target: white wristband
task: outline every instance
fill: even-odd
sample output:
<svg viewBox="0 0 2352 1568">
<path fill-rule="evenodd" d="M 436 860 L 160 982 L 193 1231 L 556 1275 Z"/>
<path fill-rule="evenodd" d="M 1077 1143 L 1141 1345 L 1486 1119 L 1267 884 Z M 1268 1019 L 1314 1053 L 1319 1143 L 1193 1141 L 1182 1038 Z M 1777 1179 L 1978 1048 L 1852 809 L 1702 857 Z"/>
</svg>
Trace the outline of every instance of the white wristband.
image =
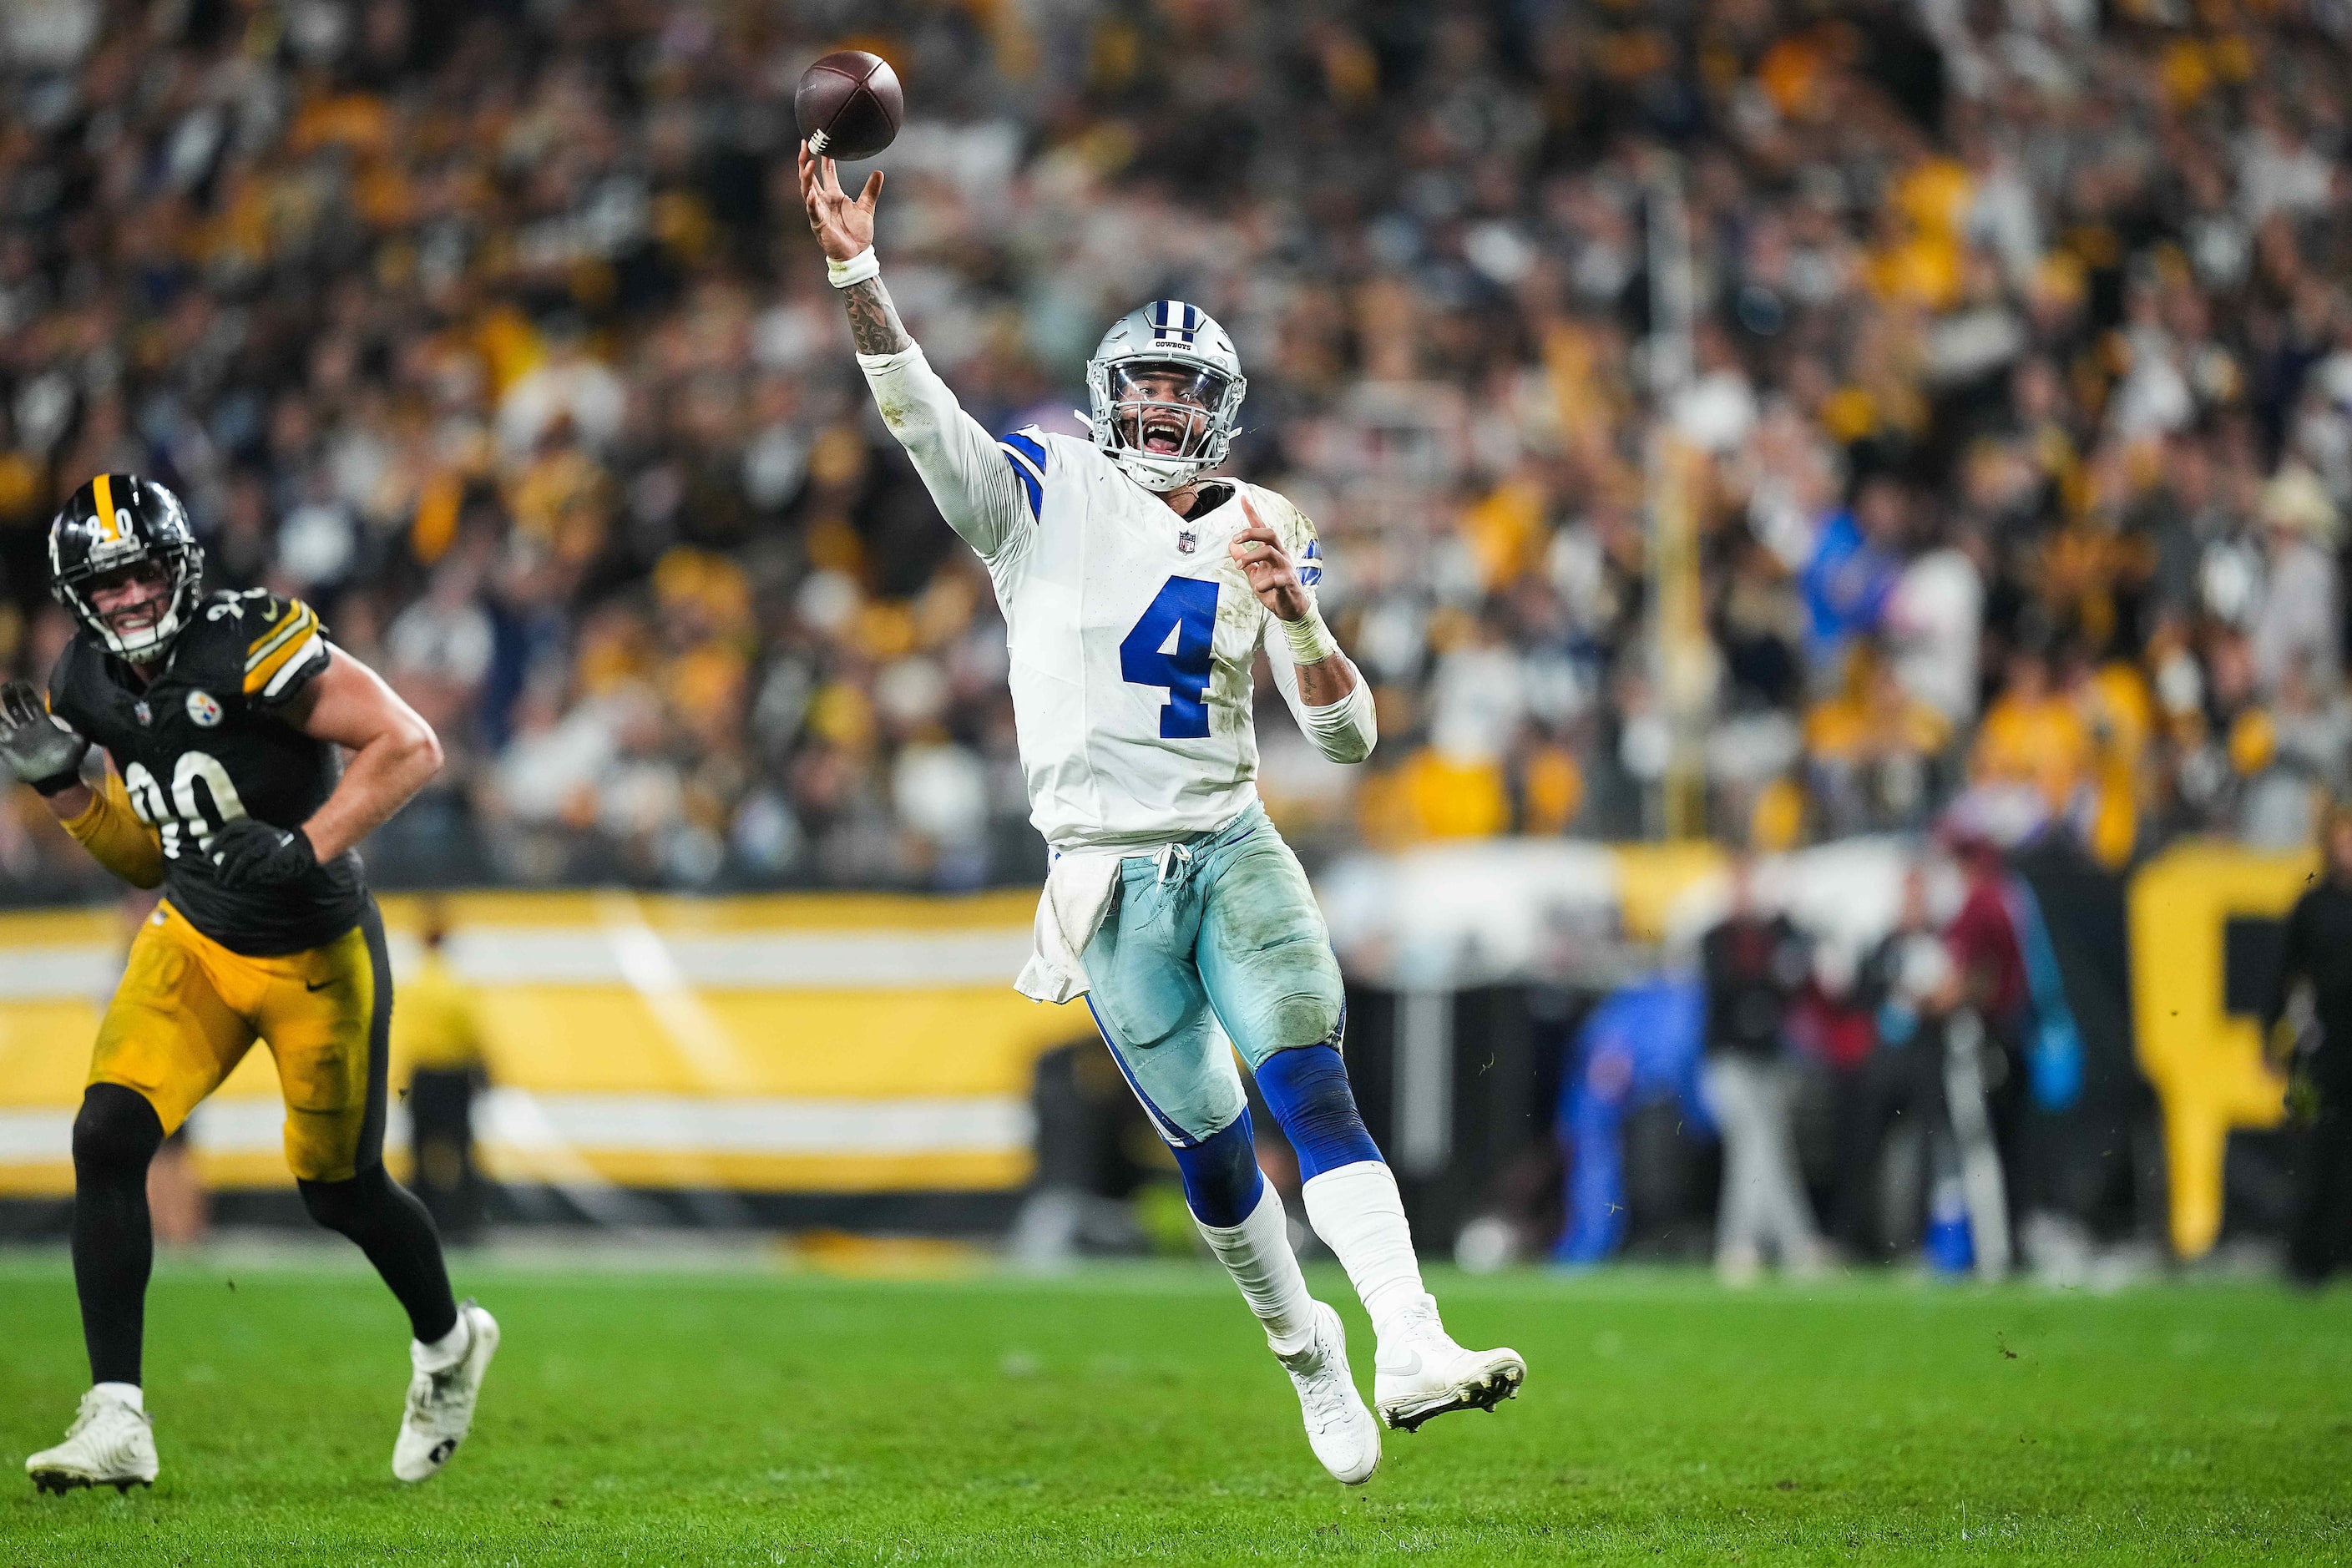
<svg viewBox="0 0 2352 1568">
<path fill-rule="evenodd" d="M 1296 665 L 1301 667 L 1319 662 L 1339 653 L 1340 649 L 1315 604 L 1310 599 L 1306 615 L 1297 619 L 1281 622 Z"/>
<path fill-rule="evenodd" d="M 827 258 L 829 282 L 836 289 L 845 289 L 878 276 L 879 265 L 875 248 L 870 245 L 856 256 L 845 261 Z"/>
</svg>

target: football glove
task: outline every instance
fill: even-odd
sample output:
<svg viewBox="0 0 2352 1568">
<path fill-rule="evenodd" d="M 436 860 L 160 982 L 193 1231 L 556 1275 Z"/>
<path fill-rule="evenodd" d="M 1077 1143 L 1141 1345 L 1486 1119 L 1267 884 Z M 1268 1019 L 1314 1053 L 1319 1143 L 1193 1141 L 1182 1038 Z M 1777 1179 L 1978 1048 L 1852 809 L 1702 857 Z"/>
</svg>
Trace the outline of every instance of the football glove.
<svg viewBox="0 0 2352 1568">
<path fill-rule="evenodd" d="M 80 783 L 80 767 L 90 742 L 48 711 L 40 696 L 27 681 L 14 680 L 0 688 L 0 757 L 15 775 L 47 797 Z"/>
<path fill-rule="evenodd" d="M 226 887 L 257 889 L 287 885 L 299 880 L 318 868 L 313 847 L 304 832 L 280 828 L 247 816 L 226 824 L 211 837 L 206 851 L 220 882 Z"/>
</svg>

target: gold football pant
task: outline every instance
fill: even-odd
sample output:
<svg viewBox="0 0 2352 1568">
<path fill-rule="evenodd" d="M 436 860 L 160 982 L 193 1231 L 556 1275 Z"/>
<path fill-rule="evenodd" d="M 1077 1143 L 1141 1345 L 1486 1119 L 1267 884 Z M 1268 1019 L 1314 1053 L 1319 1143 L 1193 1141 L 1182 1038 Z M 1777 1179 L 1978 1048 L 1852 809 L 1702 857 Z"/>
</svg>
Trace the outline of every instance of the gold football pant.
<svg viewBox="0 0 2352 1568">
<path fill-rule="evenodd" d="M 280 956 L 256 957 L 236 953 L 199 931 L 167 900 L 149 917 L 131 948 L 125 973 L 100 1029 L 89 1081 L 120 1084 L 152 1103 L 167 1136 L 235 1069 L 257 1037 L 266 1041 L 275 1060 L 287 1113 L 283 1138 L 288 1163 L 296 1177 L 311 1182 L 343 1182 L 381 1161 L 386 1101 L 386 1057 L 393 989 L 381 918 L 372 902 L 359 923 L 322 946 Z"/>
</svg>

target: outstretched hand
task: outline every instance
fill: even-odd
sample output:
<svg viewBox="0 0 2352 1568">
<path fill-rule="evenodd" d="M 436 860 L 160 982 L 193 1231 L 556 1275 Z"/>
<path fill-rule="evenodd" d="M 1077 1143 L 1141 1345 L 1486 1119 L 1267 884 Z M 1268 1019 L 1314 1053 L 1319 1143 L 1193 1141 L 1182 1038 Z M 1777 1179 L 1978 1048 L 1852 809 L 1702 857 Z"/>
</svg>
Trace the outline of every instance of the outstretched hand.
<svg viewBox="0 0 2352 1568">
<path fill-rule="evenodd" d="M 1235 533 L 1229 546 L 1229 554 L 1244 574 L 1256 595 L 1281 621 L 1295 621 L 1306 615 L 1311 604 L 1293 562 L 1289 559 L 1276 532 L 1263 522 L 1244 489 L 1239 499 L 1250 525 Z"/>
<path fill-rule="evenodd" d="M 827 258 L 845 262 L 872 246 L 875 230 L 875 211 L 885 176 L 877 170 L 870 174 L 861 192 L 853 199 L 840 186 L 835 160 L 814 153 L 804 139 L 799 145 L 797 165 L 800 186 L 810 226 Z"/>
<path fill-rule="evenodd" d="M 37 690 L 26 682 L 16 679 L 0 688 L 0 761 L 16 777 L 51 795 L 79 783 L 79 768 L 90 743 L 63 721 L 49 713 Z"/>
</svg>

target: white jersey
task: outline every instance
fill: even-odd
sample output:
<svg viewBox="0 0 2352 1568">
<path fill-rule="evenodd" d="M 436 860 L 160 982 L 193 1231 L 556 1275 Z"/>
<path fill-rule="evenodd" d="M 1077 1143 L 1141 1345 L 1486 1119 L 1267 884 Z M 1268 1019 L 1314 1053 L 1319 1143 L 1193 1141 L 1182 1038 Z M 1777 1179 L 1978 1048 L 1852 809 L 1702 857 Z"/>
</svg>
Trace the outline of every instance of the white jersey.
<svg viewBox="0 0 2352 1568">
<path fill-rule="evenodd" d="M 1250 525 L 1242 496 L 1279 536 L 1310 594 L 1321 573 L 1320 552 L 1311 522 L 1278 494 L 1236 482 L 1223 502 L 1186 519 L 1130 479 L 1089 442 L 1031 429 L 996 439 L 966 416 L 916 347 L 890 356 L 859 356 L 886 421 L 905 445 L 946 519 L 984 560 L 1007 626 L 1018 742 L 1035 826 L 1056 851 L 1154 845 L 1225 827 L 1255 802 L 1258 758 L 1253 720 L 1252 663 L 1262 648 L 1294 714 L 1302 714 L 1287 639 L 1227 552 L 1233 534 Z"/>
</svg>

